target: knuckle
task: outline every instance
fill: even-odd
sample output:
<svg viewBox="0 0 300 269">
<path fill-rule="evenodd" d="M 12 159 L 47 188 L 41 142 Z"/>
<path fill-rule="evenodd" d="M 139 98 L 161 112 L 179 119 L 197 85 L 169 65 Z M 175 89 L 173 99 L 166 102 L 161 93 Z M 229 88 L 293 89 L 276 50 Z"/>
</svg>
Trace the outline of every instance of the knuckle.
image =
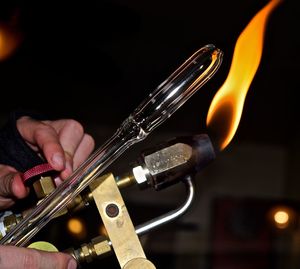
<svg viewBox="0 0 300 269">
<path fill-rule="evenodd" d="M 49 125 L 41 123 L 39 123 L 39 124 L 34 131 L 34 136 L 36 139 L 37 140 L 42 137 L 43 137 L 45 133 L 53 133 L 54 129 Z"/>
<path fill-rule="evenodd" d="M 82 136 L 84 133 L 84 129 L 82 125 L 77 121 L 73 119 L 68 119 L 67 123 L 66 123 L 71 130 L 77 134 Z"/>
</svg>

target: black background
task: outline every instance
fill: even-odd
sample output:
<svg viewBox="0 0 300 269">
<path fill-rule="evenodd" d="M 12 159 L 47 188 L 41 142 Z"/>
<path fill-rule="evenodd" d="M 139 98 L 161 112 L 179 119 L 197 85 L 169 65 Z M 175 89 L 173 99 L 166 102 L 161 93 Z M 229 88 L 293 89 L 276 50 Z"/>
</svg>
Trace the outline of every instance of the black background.
<svg viewBox="0 0 300 269">
<path fill-rule="evenodd" d="M 10 33 L 22 39 L 17 48 L 7 59 L 0 61 L 0 90 L 1 94 L 0 119 L 5 120 L 10 111 L 21 107 L 36 110 L 54 117 L 65 117 L 74 118 L 82 122 L 89 132 L 96 135 L 96 142 L 102 144 L 98 135 L 103 128 L 105 135 L 120 124 L 148 94 L 170 75 L 180 64 L 201 47 L 211 42 L 224 52 L 223 63 L 215 76 L 165 123 L 157 131 L 180 134 L 206 132 L 206 115 L 212 98 L 227 77 L 236 40 L 249 21 L 268 1 L 251 0 L 207 1 L 196 0 L 176 1 L 56 1 L 30 1 L 0 1 L 0 31 L 3 26 L 10 28 Z M 233 159 L 230 153 L 234 146 L 244 142 L 249 145 L 271 145 L 270 149 L 283 148 L 292 154 L 287 156 L 287 167 L 291 168 L 291 173 L 298 182 L 298 168 L 297 149 L 299 142 L 299 100 L 298 95 L 299 81 L 299 38 L 297 1 L 285 0 L 271 15 L 267 24 L 262 60 L 247 96 L 241 121 L 235 137 L 224 156 L 210 172 L 213 180 L 206 180 L 199 185 L 203 190 L 198 197 L 202 198 L 212 185 L 233 190 L 238 182 L 242 182 L 239 173 L 231 173 L 226 177 L 226 172 L 235 170 L 239 165 L 241 170 L 246 167 L 257 167 L 259 181 L 264 170 L 268 175 L 272 160 L 266 160 L 261 168 L 255 161 L 257 150 L 247 151 L 244 159 L 235 151 Z M 154 215 L 160 210 L 165 211 L 165 207 L 149 204 L 149 208 L 143 207 L 136 217 L 148 219 L 150 213 Z M 56 228 L 43 231 L 41 238 L 48 234 L 52 239 L 64 237 L 66 233 L 58 223 Z M 157 236 L 152 236 L 153 240 L 162 241 L 163 236 L 169 231 L 174 235 L 170 225 Z M 94 224 L 96 215 L 86 210 L 85 215 L 88 224 Z M 159 256 L 160 264 L 159 268 L 169 268 L 171 259 L 163 259 Z M 66 236 L 65 246 L 73 245 L 74 241 Z M 299 198 L 299 190 L 291 183 L 291 188 Z M 89 228 L 88 239 L 94 235 L 95 231 Z M 260 183 L 253 177 L 253 185 Z M 166 194 L 166 199 L 176 199 Z M 202 209 L 208 208 L 204 201 Z M 234 253 L 234 260 L 240 257 Z M 234 183 L 225 181 L 232 178 Z M 213 179 L 214 173 L 219 180 Z M 117 262 L 113 259 L 106 263 Z M 210 203 L 210 215 L 213 210 Z M 246 265 L 249 259 L 245 256 Z M 237 254 L 241 250 L 238 245 Z M 161 265 L 165 260 L 167 265 Z"/>
<path fill-rule="evenodd" d="M 224 81 L 228 72 L 236 39 L 253 16 L 268 2 L 266 1 L 191 1 L 153 1 L 149 2 L 137 1 L 90 1 L 86 2 L 64 1 L 2 1 L 0 5 L 0 19 L 11 27 L 22 36 L 22 41 L 13 55 L 0 63 L 1 114 L 5 116 L 10 111 L 19 107 L 35 109 L 56 117 L 69 117 L 77 119 L 86 124 L 107 125 L 115 127 L 158 85 L 195 51 L 206 44 L 213 43 L 224 52 L 224 61 L 219 71 L 193 98 L 170 119 L 164 128 L 194 132 L 205 132 L 205 121 L 208 108 L 214 94 Z M 299 52 L 299 38 L 295 2 L 284 1 L 271 15 L 267 26 L 262 61 L 247 97 L 241 123 L 236 137 L 237 141 L 250 140 L 261 143 L 287 144 L 291 138 L 298 135 L 297 99 Z"/>
</svg>

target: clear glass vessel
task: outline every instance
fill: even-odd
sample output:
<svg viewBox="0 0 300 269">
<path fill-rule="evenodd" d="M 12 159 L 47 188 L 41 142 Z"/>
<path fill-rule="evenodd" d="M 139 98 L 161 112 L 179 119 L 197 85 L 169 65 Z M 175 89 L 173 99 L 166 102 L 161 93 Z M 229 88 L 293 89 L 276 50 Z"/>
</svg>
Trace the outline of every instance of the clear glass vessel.
<svg viewBox="0 0 300 269">
<path fill-rule="evenodd" d="M 115 160 L 127 149 L 132 145 L 144 139 L 151 131 L 162 123 L 168 118 L 182 105 L 203 85 L 210 79 L 217 70 L 222 61 L 222 52 L 213 45 L 208 45 L 203 47 L 196 52 L 188 59 L 140 104 L 121 125 L 114 135 L 101 147 L 97 150 L 66 180 L 53 192 L 48 196 L 26 217 L 11 230 L 0 242 L 0 244 L 9 244 L 19 246 L 23 246 L 60 211 L 96 178 Z"/>
</svg>

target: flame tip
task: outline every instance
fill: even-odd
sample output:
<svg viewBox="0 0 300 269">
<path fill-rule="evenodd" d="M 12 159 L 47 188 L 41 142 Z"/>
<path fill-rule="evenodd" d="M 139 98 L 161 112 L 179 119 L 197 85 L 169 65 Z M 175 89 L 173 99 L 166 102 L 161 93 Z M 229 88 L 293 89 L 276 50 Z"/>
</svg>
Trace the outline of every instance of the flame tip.
<svg viewBox="0 0 300 269">
<path fill-rule="evenodd" d="M 271 0 L 268 4 L 263 7 L 252 19 L 242 32 L 238 38 L 235 47 L 232 61 L 228 76 L 223 84 L 217 92 L 214 97 L 209 108 L 206 121 L 207 126 L 216 134 L 216 139 L 220 149 L 221 150 L 225 149 L 226 147 L 234 137 L 240 121 L 246 96 L 260 63 L 263 49 L 263 42 L 266 22 L 269 16 L 276 6 L 285 0 Z"/>
</svg>

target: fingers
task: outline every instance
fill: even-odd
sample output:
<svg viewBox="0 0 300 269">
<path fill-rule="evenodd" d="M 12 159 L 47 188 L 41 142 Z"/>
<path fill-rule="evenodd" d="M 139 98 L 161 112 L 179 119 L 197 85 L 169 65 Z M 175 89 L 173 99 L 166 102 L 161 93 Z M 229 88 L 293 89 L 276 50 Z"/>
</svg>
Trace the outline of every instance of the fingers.
<svg viewBox="0 0 300 269">
<path fill-rule="evenodd" d="M 92 152 L 94 148 L 95 144 L 94 140 L 90 135 L 86 134 L 85 133 L 76 150 L 75 153 L 70 153 L 66 151 L 65 150 L 65 154 L 67 162 L 72 159 L 72 163 L 73 163 L 71 172 L 67 167 L 61 174 L 60 177 L 55 178 L 55 182 L 57 186 L 61 184 L 63 180 L 70 176 L 73 170 L 74 170 L 87 159 Z"/>
<path fill-rule="evenodd" d="M 77 267 L 76 261 L 70 256 L 66 254 L 61 253 L 47 252 L 43 251 L 39 251 L 32 249 L 22 248 L 11 246 L 0 246 L 0 269 L 21 269 L 25 268 L 36 269 L 76 269 Z"/>
<path fill-rule="evenodd" d="M 74 120 L 69 119 L 67 120 L 60 120 L 52 122 L 48 122 L 59 132 L 59 139 L 65 153 L 66 163 L 66 167 L 59 176 L 63 179 L 66 179 L 73 171 L 75 169 L 90 155 L 94 148 L 94 141 L 92 137 L 84 132 L 82 125 L 78 122 Z"/>
<path fill-rule="evenodd" d="M 40 122 L 32 119 L 28 117 L 21 117 L 17 122 L 17 127 L 20 133 L 25 140 L 27 142 L 34 146 L 36 146 L 41 149 L 46 158 L 48 162 L 54 169 L 58 171 L 62 171 L 65 167 L 65 161 L 64 152 L 60 143 L 59 138 L 57 132 L 51 125 Z"/>
<path fill-rule="evenodd" d="M 90 135 L 86 134 L 85 134 L 75 153 L 73 161 L 73 168 L 76 169 L 81 163 L 85 161 L 92 152 L 95 146 L 95 144 L 94 140 Z"/>
<path fill-rule="evenodd" d="M 84 133 L 83 137 L 77 146 L 76 150 L 71 152 L 65 151 L 65 155 L 67 160 L 67 165 L 69 161 L 71 164 L 72 162 L 72 169 L 70 170 L 66 168 L 61 174 L 62 179 L 65 179 L 70 176 L 73 171 L 74 170 L 83 162 L 86 160 L 93 150 L 95 145 L 94 140 L 90 135 Z"/>
<path fill-rule="evenodd" d="M 66 178 L 72 173 L 73 169 L 73 159 L 76 151 L 81 142 L 82 141 L 85 134 L 84 133 L 83 127 L 77 121 L 71 120 L 66 120 L 61 128 L 60 126 L 59 135 L 59 139 L 64 151 L 66 161 L 66 165 L 64 170 L 62 171 L 61 176 L 62 178 Z"/>
<path fill-rule="evenodd" d="M 14 199 L 19 199 L 23 198 L 27 196 L 29 190 L 28 189 L 24 184 L 20 175 L 16 171 L 16 170 L 9 166 L 4 165 L 0 165 L 0 208 L 2 209 L 7 208 L 13 205 L 14 203 Z"/>
<path fill-rule="evenodd" d="M 34 149 L 40 148 L 47 160 L 57 171 L 61 171 L 60 176 L 62 179 L 66 179 L 73 172 L 73 168 L 76 168 L 87 158 L 94 148 L 94 141 L 92 137 L 84 133 L 84 129 L 80 123 L 71 119 L 65 119 L 53 121 L 44 121 L 42 122 L 36 121 L 28 117 L 22 117 L 17 122 L 17 128 L 25 140 L 34 148 L 34 144 L 38 146 Z"/>
</svg>

